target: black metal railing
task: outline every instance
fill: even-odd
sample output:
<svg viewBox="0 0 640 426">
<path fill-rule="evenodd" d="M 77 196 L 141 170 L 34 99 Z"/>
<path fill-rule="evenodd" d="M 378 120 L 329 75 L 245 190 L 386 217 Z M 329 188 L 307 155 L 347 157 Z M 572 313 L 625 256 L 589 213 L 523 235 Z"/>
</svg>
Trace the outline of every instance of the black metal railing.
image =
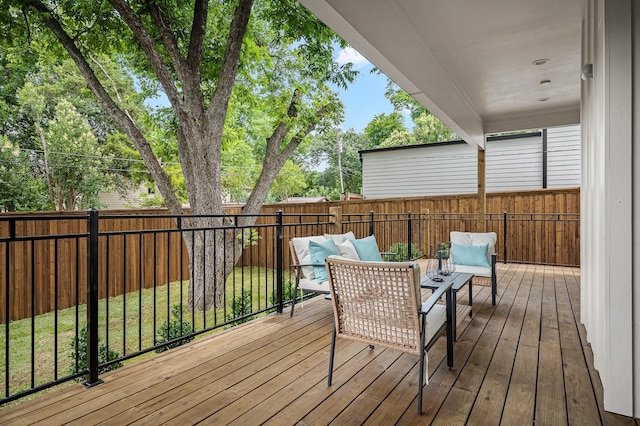
<svg viewBox="0 0 640 426">
<path fill-rule="evenodd" d="M 64 382 L 83 379 L 87 387 L 100 383 L 101 372 L 146 353 L 176 346 L 199 335 L 227 327 L 270 312 L 281 312 L 290 301 L 293 280 L 288 242 L 293 237 L 353 232 L 359 238 L 374 234 L 381 251 L 395 250 L 402 255 L 398 260 L 413 259 L 428 253 L 430 246 L 449 239 L 448 234 L 451 230 L 475 231 L 476 215 L 440 213 L 284 214 L 255 215 L 248 220 L 243 216 L 113 215 L 91 211 L 60 215 L 0 215 L 0 258 L 6 263 L 0 269 L 0 327 L 4 342 L 0 347 L 0 379 L 4 384 L 0 404 L 5 403 Z M 525 256 L 555 254 L 556 258 L 540 258 L 540 263 L 573 264 L 565 254 L 578 249 L 579 217 L 570 215 L 517 215 L 487 214 L 486 230 L 498 232 L 501 258 L 507 261 L 539 261 Z M 199 266 L 203 269 L 202 299 L 213 296 L 213 308 L 206 309 L 192 298 L 190 272 Z M 193 256 L 198 238 L 205 253 L 202 257 Z"/>
</svg>

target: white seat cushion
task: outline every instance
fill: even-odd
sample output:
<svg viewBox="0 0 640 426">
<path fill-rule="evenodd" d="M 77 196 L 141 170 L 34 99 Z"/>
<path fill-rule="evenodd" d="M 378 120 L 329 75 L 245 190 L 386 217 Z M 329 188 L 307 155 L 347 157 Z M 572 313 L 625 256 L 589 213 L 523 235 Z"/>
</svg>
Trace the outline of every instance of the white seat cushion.
<svg viewBox="0 0 640 426">
<path fill-rule="evenodd" d="M 427 315 L 427 327 L 425 338 L 425 342 L 429 342 L 438 330 L 446 321 L 446 308 L 444 304 L 435 304 L 432 308 Z"/>
<path fill-rule="evenodd" d="M 480 266 L 475 266 L 461 265 L 455 264 L 455 272 L 466 273 L 470 273 L 476 276 L 487 277 L 491 277 L 491 268 Z"/>
<path fill-rule="evenodd" d="M 318 293 L 329 294 L 330 292 L 329 285 L 328 281 L 326 281 L 319 283 L 314 279 L 301 278 L 299 282 L 299 289 L 306 291 Z"/>
</svg>

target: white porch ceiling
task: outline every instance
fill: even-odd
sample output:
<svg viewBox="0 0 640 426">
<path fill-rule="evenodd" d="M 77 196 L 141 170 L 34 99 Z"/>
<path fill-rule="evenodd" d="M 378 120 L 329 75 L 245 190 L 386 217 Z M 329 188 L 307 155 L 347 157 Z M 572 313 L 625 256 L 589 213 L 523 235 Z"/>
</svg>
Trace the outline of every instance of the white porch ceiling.
<svg viewBox="0 0 640 426">
<path fill-rule="evenodd" d="M 302 4 L 340 35 L 371 62 L 469 143 L 484 149 L 485 134 L 499 132 L 579 123 L 581 31 L 583 0 L 299 0 Z M 533 65 L 534 60 L 549 59 L 545 65 Z M 550 84 L 539 84 L 545 80 L 550 80 Z"/>
</svg>

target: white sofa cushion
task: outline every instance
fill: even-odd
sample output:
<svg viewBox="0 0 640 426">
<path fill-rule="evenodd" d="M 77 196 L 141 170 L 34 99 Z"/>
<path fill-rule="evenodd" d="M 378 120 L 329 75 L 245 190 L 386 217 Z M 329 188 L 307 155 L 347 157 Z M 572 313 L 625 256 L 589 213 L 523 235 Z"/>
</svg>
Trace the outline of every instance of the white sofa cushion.
<svg viewBox="0 0 640 426">
<path fill-rule="evenodd" d="M 336 244 L 340 255 L 342 257 L 353 260 L 360 260 L 357 252 L 351 241 L 345 240 L 344 242 Z"/>
<path fill-rule="evenodd" d="M 351 231 L 348 232 L 343 234 L 324 234 L 324 238 L 327 239 L 333 239 L 336 244 L 339 244 L 352 239 L 356 239 L 355 234 Z"/>
<path fill-rule="evenodd" d="M 309 249 L 309 242 L 313 241 L 321 243 L 327 240 L 322 236 L 312 236 L 310 237 L 297 237 L 292 239 L 293 245 L 300 264 L 307 265 L 312 264 Z M 315 275 L 312 266 L 302 266 L 302 273 L 305 278 L 313 280 L 315 279 Z"/>
</svg>

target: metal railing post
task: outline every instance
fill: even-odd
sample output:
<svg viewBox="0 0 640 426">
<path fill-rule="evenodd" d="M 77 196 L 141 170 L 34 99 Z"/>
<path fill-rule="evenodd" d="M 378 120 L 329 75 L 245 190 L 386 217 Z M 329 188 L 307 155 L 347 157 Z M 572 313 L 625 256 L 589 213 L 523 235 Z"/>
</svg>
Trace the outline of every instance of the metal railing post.
<svg viewBox="0 0 640 426">
<path fill-rule="evenodd" d="M 503 217 L 503 263 L 506 264 L 507 262 L 507 212 L 505 211 L 504 210 Z"/>
<path fill-rule="evenodd" d="M 374 235 L 374 211 L 370 211 L 370 226 L 369 235 Z"/>
<path fill-rule="evenodd" d="M 89 230 L 88 251 L 87 316 L 87 361 L 89 372 L 87 380 L 83 383 L 85 387 L 92 387 L 103 382 L 98 376 L 99 365 L 98 352 L 98 303 L 99 299 L 98 288 L 98 231 L 99 229 L 98 224 L 99 214 L 98 210 L 90 209 L 88 216 L 88 226 Z"/>
<path fill-rule="evenodd" d="M 277 298 L 277 313 L 282 315 L 283 311 L 283 258 L 284 254 L 283 252 L 284 248 L 283 241 L 284 236 L 283 229 L 283 213 L 281 209 L 276 212 L 276 222 L 277 226 L 276 233 L 276 276 Z"/>
<path fill-rule="evenodd" d="M 408 211 L 408 220 L 407 224 L 408 228 L 408 250 L 407 248 L 408 255 L 408 259 L 406 260 L 411 260 L 412 258 L 412 220 L 411 211 Z"/>
</svg>

